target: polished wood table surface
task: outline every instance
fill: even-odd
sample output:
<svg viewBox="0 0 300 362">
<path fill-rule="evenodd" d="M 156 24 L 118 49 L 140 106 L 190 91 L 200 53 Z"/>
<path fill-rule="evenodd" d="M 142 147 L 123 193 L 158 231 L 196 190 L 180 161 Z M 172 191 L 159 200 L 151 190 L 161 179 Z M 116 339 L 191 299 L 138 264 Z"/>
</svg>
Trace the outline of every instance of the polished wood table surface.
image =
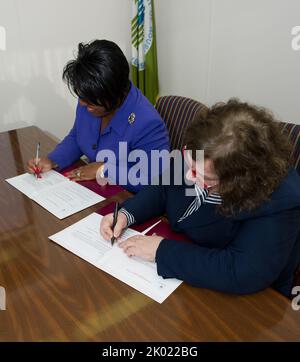
<svg viewBox="0 0 300 362">
<path fill-rule="evenodd" d="M 48 153 L 56 143 L 36 126 L 0 133 L 1 179 L 0 199 L 1 203 L 0 226 L 0 285 L 6 289 L 7 306 L 5 311 L 0 311 L 0 341 L 300 341 L 300 311 L 294 311 L 289 300 L 270 288 L 262 292 L 247 296 L 235 296 L 192 287 L 184 283 L 162 304 L 156 302 L 79 258 L 48 239 L 49 236 L 74 223 L 113 200 L 121 200 L 127 197 L 125 192 L 63 220 L 58 219 L 8 184 L 3 180 L 25 172 L 26 161 L 34 156 L 37 141 L 41 141 L 42 153 Z"/>
</svg>

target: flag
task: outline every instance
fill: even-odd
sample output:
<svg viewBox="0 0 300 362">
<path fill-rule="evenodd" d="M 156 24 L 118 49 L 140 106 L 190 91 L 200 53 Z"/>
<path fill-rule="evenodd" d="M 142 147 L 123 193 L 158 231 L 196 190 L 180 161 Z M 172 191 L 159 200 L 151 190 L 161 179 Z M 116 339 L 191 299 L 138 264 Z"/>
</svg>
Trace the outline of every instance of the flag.
<svg viewBox="0 0 300 362">
<path fill-rule="evenodd" d="M 158 94 L 158 83 L 157 58 L 155 24 L 153 0 L 132 0 L 131 27 L 132 58 L 131 62 L 132 70 L 132 81 L 143 93 L 149 100 L 153 104 L 155 104 Z"/>
</svg>

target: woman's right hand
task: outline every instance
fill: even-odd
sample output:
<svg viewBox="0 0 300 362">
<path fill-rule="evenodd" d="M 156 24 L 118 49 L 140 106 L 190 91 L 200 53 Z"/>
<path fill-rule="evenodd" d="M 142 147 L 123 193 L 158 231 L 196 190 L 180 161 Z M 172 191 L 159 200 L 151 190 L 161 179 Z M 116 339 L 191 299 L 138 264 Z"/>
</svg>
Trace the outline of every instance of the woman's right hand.
<svg viewBox="0 0 300 362">
<path fill-rule="evenodd" d="M 125 214 L 121 212 L 118 212 L 118 215 L 117 222 L 114 228 L 114 232 L 112 229 L 113 221 L 113 213 L 111 213 L 103 217 L 101 223 L 100 228 L 100 232 L 104 239 L 107 240 L 111 240 L 112 237 L 119 238 L 122 232 L 127 226 L 127 218 Z"/>
<path fill-rule="evenodd" d="M 34 158 L 28 161 L 27 166 L 28 172 L 32 174 L 37 173 L 41 173 L 46 172 L 50 170 L 55 166 L 53 162 L 49 159 L 45 157 L 38 158 L 38 162 L 36 165 L 36 159 Z"/>
</svg>

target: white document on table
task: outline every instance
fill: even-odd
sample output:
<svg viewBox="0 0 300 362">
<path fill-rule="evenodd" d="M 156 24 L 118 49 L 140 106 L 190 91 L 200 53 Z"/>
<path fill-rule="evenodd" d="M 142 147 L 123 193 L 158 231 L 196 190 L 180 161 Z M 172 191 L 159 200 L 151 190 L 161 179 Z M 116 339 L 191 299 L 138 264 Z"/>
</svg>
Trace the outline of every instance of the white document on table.
<svg viewBox="0 0 300 362">
<path fill-rule="evenodd" d="M 62 219 L 86 208 L 104 200 L 103 197 L 75 182 L 69 180 L 68 178 L 53 170 L 51 170 L 42 174 L 42 178 L 36 178 L 34 175 L 27 173 L 8 179 L 6 181 L 60 219 Z"/>
<path fill-rule="evenodd" d="M 161 303 L 183 282 L 176 279 L 164 279 L 157 274 L 156 263 L 148 262 L 136 257 L 128 257 L 120 247 L 115 243 L 112 247 L 110 243 L 103 239 L 100 233 L 100 223 L 103 216 L 93 213 L 78 222 L 55 234 L 48 238 L 102 270 L 106 272 L 158 302 Z M 121 240 L 124 240 L 131 236 L 142 234 L 129 228 L 122 234 Z"/>
</svg>

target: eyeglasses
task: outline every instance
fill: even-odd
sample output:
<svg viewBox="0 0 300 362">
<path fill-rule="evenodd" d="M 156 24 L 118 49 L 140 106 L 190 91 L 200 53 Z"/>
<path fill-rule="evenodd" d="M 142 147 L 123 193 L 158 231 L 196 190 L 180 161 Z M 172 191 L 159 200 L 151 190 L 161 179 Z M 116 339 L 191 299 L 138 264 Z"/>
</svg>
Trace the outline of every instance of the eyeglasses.
<svg viewBox="0 0 300 362">
<path fill-rule="evenodd" d="M 185 159 L 192 173 L 192 177 L 195 178 L 196 178 L 197 175 L 196 170 L 192 165 L 191 166 L 187 159 L 187 146 L 184 146 L 182 150 L 184 161 Z"/>
<path fill-rule="evenodd" d="M 197 175 L 196 167 L 193 166 L 188 158 L 188 155 L 187 146 L 184 146 L 182 150 L 183 156 L 184 160 L 185 159 L 188 166 L 191 172 L 191 175 L 193 179 L 201 178 L 201 179 L 203 182 L 203 188 L 208 189 L 213 187 L 217 185 L 218 184 L 218 180 L 213 180 L 211 181 L 215 183 L 213 185 L 209 185 L 204 182 L 204 176 L 202 175 Z M 190 154 L 190 159 L 192 159 L 191 155 Z"/>
</svg>

